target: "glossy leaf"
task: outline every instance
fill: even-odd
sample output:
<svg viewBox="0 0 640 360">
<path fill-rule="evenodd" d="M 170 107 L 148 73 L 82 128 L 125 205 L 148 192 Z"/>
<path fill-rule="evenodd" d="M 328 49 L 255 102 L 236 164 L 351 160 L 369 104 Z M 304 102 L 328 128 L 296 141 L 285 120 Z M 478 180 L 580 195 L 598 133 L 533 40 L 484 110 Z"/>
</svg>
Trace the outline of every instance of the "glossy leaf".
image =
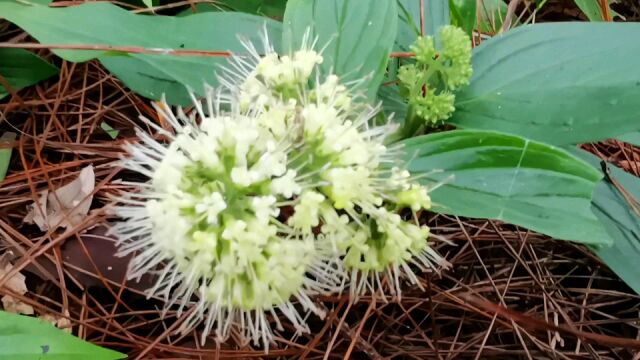
<svg viewBox="0 0 640 360">
<path fill-rule="evenodd" d="M 354 0 L 289 0 L 286 9 L 284 19 L 283 46 L 287 49 L 300 49 L 305 34 L 309 28 L 311 39 L 317 37 L 319 47 L 326 47 L 323 52 L 324 60 L 321 66 L 322 71 L 332 70 L 346 81 L 365 79 L 358 87 L 373 100 L 384 75 L 389 57 L 396 35 L 398 17 L 396 0 L 380 0 L 369 2 L 364 7 L 362 2 Z"/>
<path fill-rule="evenodd" d="M 136 15 L 109 3 L 89 3 L 84 5 L 62 8 L 52 8 L 35 4 L 28 5 L 22 2 L 0 0 L 0 15 L 19 26 L 43 44 L 84 44 L 176 49 L 228 51 L 245 51 L 235 35 L 243 35 L 258 44 L 265 23 L 271 39 L 278 49 L 282 24 L 262 17 L 240 13 L 215 12 L 183 17 Z M 226 62 L 226 58 L 207 56 L 180 56 L 69 50 L 53 50 L 56 54 L 67 60 L 78 62 L 98 57 L 104 65 L 133 90 L 151 99 L 160 99 L 164 92 L 171 104 L 185 104 L 191 102 L 184 87 L 191 87 L 197 94 L 203 94 L 203 83 L 216 84 L 215 72 L 219 65 Z M 118 24 L 119 31 L 114 31 L 114 24 Z"/>
<path fill-rule="evenodd" d="M 58 68 L 33 53 L 23 49 L 0 48 L 0 74 L 9 84 L 16 91 L 28 86 L 33 85 L 58 73 Z M 6 96 L 9 92 L 0 83 L 0 99 Z"/>
<path fill-rule="evenodd" d="M 562 150 L 545 144 L 506 134 L 484 131 L 457 130 L 426 135 L 403 141 L 409 170 L 415 175 L 423 176 L 422 181 L 426 184 L 445 183 L 431 193 L 438 212 L 470 217 L 496 219 L 528 228 L 560 239 L 576 241 L 589 244 L 606 244 L 612 242 L 590 209 L 592 191 L 602 175 L 589 165 Z"/>
<path fill-rule="evenodd" d="M 592 203 L 593 211 L 601 222 L 610 236 L 613 240 L 613 247 L 594 247 L 593 251 L 624 281 L 637 293 L 640 294 L 640 266 L 638 266 L 640 259 L 640 216 L 634 212 L 619 190 L 609 181 L 602 179 L 595 190 Z M 614 180 L 636 199 L 640 201 L 640 179 L 614 166 L 608 165 Z M 576 154 L 590 163 L 596 168 L 600 168 L 600 159 L 593 155 L 582 150 L 575 150 Z"/>
<path fill-rule="evenodd" d="M 84 360 L 89 359 L 98 360 L 124 359 L 125 355 L 108 349 L 102 348 L 82 340 L 56 328 L 52 325 L 36 318 L 18 315 L 0 311 L 0 359 L 38 360 L 42 359 L 59 360 Z"/>
<path fill-rule="evenodd" d="M 473 60 L 474 73 L 470 85 L 456 96 L 456 110 L 450 122 L 460 127 L 493 130 L 521 135 L 533 139 L 557 145 L 573 144 L 601 140 L 640 129 L 640 123 L 637 119 L 640 93 L 640 42 L 634 40 L 640 37 L 640 24 L 624 23 L 554 23 L 520 27 L 485 42 L 474 51 Z"/>
</svg>

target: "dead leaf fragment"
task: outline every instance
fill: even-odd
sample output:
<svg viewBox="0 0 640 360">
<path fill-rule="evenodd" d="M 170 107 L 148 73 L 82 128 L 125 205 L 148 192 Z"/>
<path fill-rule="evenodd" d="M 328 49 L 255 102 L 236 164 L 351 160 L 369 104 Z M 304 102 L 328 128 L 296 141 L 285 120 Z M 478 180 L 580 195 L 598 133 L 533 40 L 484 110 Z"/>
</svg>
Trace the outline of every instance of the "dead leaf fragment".
<svg viewBox="0 0 640 360">
<path fill-rule="evenodd" d="M 68 333 L 72 333 L 72 329 L 70 320 L 68 318 L 55 315 L 56 314 L 45 314 L 38 317 L 42 320 L 48 322 L 60 329 Z M 64 313 L 69 316 L 68 310 Z"/>
<path fill-rule="evenodd" d="M 67 266 L 64 271 L 86 288 L 111 286 L 105 280 L 118 284 L 124 284 L 132 290 L 143 291 L 153 287 L 157 276 L 151 273 L 144 275 L 139 279 L 126 280 L 127 270 L 133 254 L 123 257 L 115 255 L 118 253 L 117 240 L 114 236 L 108 234 L 109 222 L 92 227 L 81 233 L 79 237 L 72 237 L 66 240 L 60 248 L 63 261 Z M 39 257 L 38 262 L 42 269 L 55 279 L 59 279 L 56 264 L 46 257 Z M 44 280 L 50 278 L 31 262 L 25 267 L 26 271 L 30 272 Z"/>
<path fill-rule="evenodd" d="M 33 307 L 9 295 L 4 295 L 1 300 L 3 307 L 5 311 L 13 313 L 31 315 L 35 313 Z M 4 287 L 23 296 L 28 290 L 25 282 L 26 278 L 19 272 L 17 272 L 5 283 Z M 2 261 L 0 268 L 0 278 L 3 278 L 13 268 L 12 264 L 6 261 Z"/>
<path fill-rule="evenodd" d="M 618 162 L 620 166 L 621 167 L 625 170 L 632 173 L 637 170 L 640 169 L 640 161 L 632 161 L 622 160 Z"/>
<path fill-rule="evenodd" d="M 17 299 L 16 299 L 9 295 L 4 295 L 1 300 L 4 311 L 11 313 L 29 315 L 33 315 L 34 311 L 33 307 Z"/>
<path fill-rule="evenodd" d="M 60 227 L 68 228 L 76 226 L 81 223 L 88 213 L 92 200 L 92 195 L 95 185 L 95 176 L 93 167 L 90 165 L 82 169 L 77 179 L 51 192 L 44 190 L 36 203 L 29 205 L 29 211 L 24 220 L 27 223 L 35 223 L 42 231 L 46 231 Z"/>
</svg>

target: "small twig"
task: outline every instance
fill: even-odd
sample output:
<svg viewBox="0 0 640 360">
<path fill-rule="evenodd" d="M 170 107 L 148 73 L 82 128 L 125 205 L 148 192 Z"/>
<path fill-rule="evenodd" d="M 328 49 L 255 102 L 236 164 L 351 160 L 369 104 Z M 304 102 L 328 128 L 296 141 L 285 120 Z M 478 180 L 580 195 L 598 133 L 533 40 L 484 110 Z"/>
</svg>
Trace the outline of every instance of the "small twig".
<svg viewBox="0 0 640 360">
<path fill-rule="evenodd" d="M 604 21 L 610 22 L 613 21 L 613 20 L 609 11 L 609 7 L 608 0 L 599 0 L 599 5 L 601 9 L 602 16 Z"/>
<path fill-rule="evenodd" d="M 488 312 L 493 313 L 507 319 L 514 321 L 523 327 L 545 331 L 552 330 L 561 333 L 569 334 L 578 337 L 583 341 L 603 345 L 633 349 L 640 349 L 640 341 L 629 339 L 580 331 L 566 326 L 557 325 L 510 310 L 504 306 L 495 304 L 471 294 L 462 294 L 462 298 L 467 302 L 475 306 Z"/>
<path fill-rule="evenodd" d="M 410 58 L 415 56 L 416 55 L 412 52 L 394 52 L 390 54 L 391 59 L 392 58 Z"/>
<path fill-rule="evenodd" d="M 425 28 L 425 0 L 420 0 L 420 32 L 421 36 L 425 36 L 426 33 Z"/>
<path fill-rule="evenodd" d="M 521 1 L 522 0 L 511 0 L 507 8 L 507 12 L 501 28 L 499 32 L 501 33 L 507 31 L 511 26 L 517 7 Z"/>
</svg>

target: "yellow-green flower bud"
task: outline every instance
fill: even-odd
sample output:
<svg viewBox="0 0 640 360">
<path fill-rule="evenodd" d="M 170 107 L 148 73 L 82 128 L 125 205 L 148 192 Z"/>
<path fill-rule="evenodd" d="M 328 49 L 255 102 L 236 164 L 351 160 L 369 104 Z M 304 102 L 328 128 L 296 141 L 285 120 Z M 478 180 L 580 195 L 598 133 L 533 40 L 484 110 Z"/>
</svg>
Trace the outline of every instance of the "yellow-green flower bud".
<svg viewBox="0 0 640 360">
<path fill-rule="evenodd" d="M 401 95 L 408 99 L 409 104 L 413 106 L 413 113 L 428 123 L 434 123 L 448 118 L 454 110 L 455 95 L 451 92 L 464 85 L 468 85 L 472 73 L 471 60 L 471 43 L 469 38 L 463 30 L 454 26 L 445 26 L 440 29 L 441 48 L 436 50 L 432 37 L 419 37 L 411 47 L 415 54 L 416 63 L 402 66 L 399 70 L 397 75 L 400 82 Z"/>
<path fill-rule="evenodd" d="M 434 39 L 430 36 L 425 37 L 418 37 L 418 38 L 411 47 L 411 50 L 415 53 L 415 57 L 418 62 L 423 64 L 428 65 L 434 60 L 437 54 L 434 44 Z"/>
</svg>

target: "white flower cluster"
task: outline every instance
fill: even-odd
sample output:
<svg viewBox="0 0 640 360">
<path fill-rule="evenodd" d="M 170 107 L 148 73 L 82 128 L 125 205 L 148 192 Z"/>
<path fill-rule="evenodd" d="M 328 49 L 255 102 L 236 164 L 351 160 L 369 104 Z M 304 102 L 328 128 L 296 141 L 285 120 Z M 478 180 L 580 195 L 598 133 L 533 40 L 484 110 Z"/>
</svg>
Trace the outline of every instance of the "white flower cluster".
<svg viewBox="0 0 640 360">
<path fill-rule="evenodd" d="M 149 177 L 150 181 L 138 184 L 143 191 L 123 195 L 114 213 L 125 219 L 112 229 L 122 241 L 121 254 L 135 253 L 130 273 L 133 278 L 156 271 L 159 279 L 150 294 L 164 297 L 169 306 L 179 302 L 181 310 L 195 300 L 196 306 L 182 327 L 188 329 L 204 320 L 204 336 L 213 331 L 219 340 L 225 339 L 236 325 L 244 335 L 267 346 L 273 335 L 266 316 L 279 309 L 299 331 L 307 331 L 304 319 L 292 302 L 295 298 L 305 309 L 321 315 L 322 311 L 310 299 L 309 295 L 340 292 L 349 278 L 353 296 L 382 289 L 381 275 L 387 275 L 393 294 L 399 294 L 400 279 L 403 274 L 414 284 L 419 284 L 409 264 L 425 269 L 443 261 L 428 245 L 429 228 L 418 223 L 416 212 L 431 207 L 426 188 L 414 182 L 407 171 L 397 168 L 399 149 L 389 149 L 384 142 L 394 126 L 370 126 L 377 109 L 356 100 L 335 74 L 322 77 L 317 68 L 324 58 L 307 47 L 288 56 L 279 56 L 269 48 L 266 55 L 260 57 L 253 47 L 249 47 L 253 59 L 235 58 L 219 92 L 210 89 L 204 105 L 194 98 L 196 110 L 189 116 L 180 111 L 175 116 L 165 104 L 157 107 L 158 113 L 174 127 L 176 133 L 170 133 L 147 121 L 156 130 L 170 139 L 169 145 L 164 145 L 143 132 L 139 132 L 141 143 L 127 146 L 131 157 L 123 161 L 126 167 Z"/>
</svg>

